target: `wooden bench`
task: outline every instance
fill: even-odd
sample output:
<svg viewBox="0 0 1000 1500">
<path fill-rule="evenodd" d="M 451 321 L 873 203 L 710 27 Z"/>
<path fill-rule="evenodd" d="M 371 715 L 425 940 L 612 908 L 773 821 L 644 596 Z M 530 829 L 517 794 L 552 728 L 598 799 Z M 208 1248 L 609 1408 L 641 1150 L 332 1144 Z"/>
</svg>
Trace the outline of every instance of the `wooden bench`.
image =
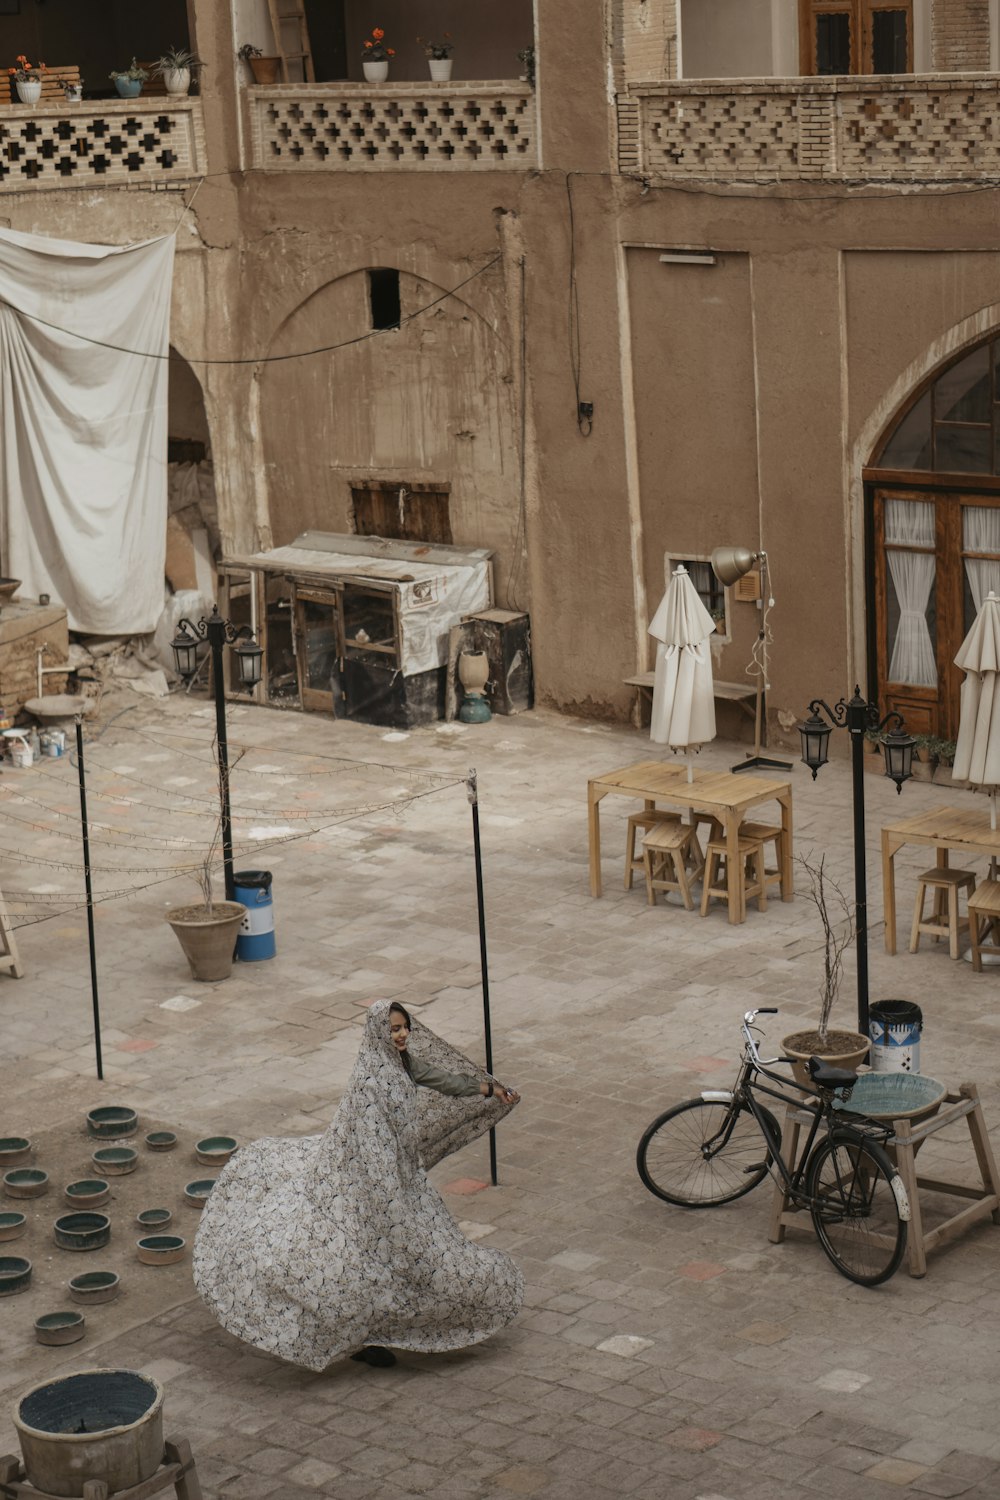
<svg viewBox="0 0 1000 1500">
<path fill-rule="evenodd" d="M 713 694 L 717 700 L 737 703 L 750 719 L 754 718 L 754 704 L 756 696 L 756 687 L 750 683 L 735 683 L 716 680 L 713 683 Z M 626 685 L 636 688 L 641 721 L 641 710 L 647 702 L 651 708 L 655 674 L 653 670 L 637 673 L 624 679 Z"/>
</svg>

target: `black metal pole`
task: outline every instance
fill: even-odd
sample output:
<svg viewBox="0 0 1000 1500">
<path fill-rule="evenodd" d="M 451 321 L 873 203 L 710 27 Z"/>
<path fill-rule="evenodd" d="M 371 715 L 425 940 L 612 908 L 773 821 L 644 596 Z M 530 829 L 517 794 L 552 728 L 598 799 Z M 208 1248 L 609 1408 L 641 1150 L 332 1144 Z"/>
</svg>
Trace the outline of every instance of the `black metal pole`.
<svg viewBox="0 0 1000 1500">
<path fill-rule="evenodd" d="M 95 1049 L 97 1076 L 99 1080 L 103 1080 L 103 1070 L 99 999 L 95 938 L 87 808 L 83 743 L 82 720 L 78 717 L 76 721 L 76 743 L 86 898 Z"/>
<path fill-rule="evenodd" d="M 232 902 L 235 898 L 231 818 L 229 788 L 228 757 L 223 651 L 226 641 L 225 623 L 213 617 L 207 623 L 207 634 L 211 649 L 216 714 L 224 877 L 226 900 Z"/>
<path fill-rule="evenodd" d="M 868 941 L 863 741 L 865 729 L 869 721 L 869 707 L 857 693 L 848 705 L 848 728 L 851 736 L 852 754 L 854 863 L 855 869 L 855 912 L 858 1031 L 867 1038 L 869 1031 L 869 998 Z"/>
<path fill-rule="evenodd" d="M 493 1068 L 488 963 L 486 936 L 485 913 L 478 803 L 478 788 L 476 771 L 470 767 L 467 786 L 472 815 L 479 928 L 484 1023 L 486 1068 L 492 1077 Z M 490 1165 L 491 1181 L 495 1187 L 498 1183 L 495 1127 L 489 1130 Z"/>
</svg>

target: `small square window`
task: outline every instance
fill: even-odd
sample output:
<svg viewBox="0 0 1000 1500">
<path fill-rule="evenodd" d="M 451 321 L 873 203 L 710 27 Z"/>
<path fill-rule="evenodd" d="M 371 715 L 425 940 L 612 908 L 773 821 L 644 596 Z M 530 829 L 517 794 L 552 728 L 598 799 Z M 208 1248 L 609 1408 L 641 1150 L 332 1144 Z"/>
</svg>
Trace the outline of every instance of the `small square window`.
<svg viewBox="0 0 1000 1500">
<path fill-rule="evenodd" d="M 705 559 L 678 557 L 668 554 L 665 560 L 667 582 L 676 567 L 683 566 L 688 573 L 701 601 L 716 622 L 718 634 L 728 637 L 729 633 L 727 591 L 715 574 L 709 561 Z"/>
</svg>

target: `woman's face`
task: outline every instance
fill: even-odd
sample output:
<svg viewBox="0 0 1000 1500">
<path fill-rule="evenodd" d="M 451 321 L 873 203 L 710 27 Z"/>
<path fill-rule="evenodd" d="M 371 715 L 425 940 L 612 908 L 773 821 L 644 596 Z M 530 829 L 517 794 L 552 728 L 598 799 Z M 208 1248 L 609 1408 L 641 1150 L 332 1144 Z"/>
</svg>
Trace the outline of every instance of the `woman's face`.
<svg viewBox="0 0 1000 1500">
<path fill-rule="evenodd" d="M 409 1026 L 405 1018 L 400 1012 L 392 1010 L 389 1016 L 391 1043 L 400 1053 L 406 1049 L 410 1033 Z"/>
</svg>

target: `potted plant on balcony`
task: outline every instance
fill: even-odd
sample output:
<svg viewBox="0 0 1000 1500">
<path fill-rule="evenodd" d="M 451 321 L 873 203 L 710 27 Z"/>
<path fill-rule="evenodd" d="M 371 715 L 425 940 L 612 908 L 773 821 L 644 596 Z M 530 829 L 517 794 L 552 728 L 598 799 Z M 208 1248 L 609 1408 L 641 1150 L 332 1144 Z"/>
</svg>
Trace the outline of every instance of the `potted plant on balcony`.
<svg viewBox="0 0 1000 1500">
<path fill-rule="evenodd" d="M 807 896 L 816 908 L 824 934 L 824 968 L 820 994 L 821 1002 L 817 1027 L 793 1033 L 782 1040 L 783 1055 L 794 1058 L 792 1072 L 798 1084 L 812 1091 L 807 1068 L 812 1055 L 843 1069 L 855 1069 L 866 1058 L 870 1044 L 869 1039 L 856 1031 L 830 1029 L 829 1023 L 843 975 L 843 958 L 855 935 L 854 908 L 838 884 L 825 873 L 825 854 L 815 866 L 803 857 L 798 861 L 808 875 L 810 886 Z"/>
<path fill-rule="evenodd" d="M 518 51 L 517 56 L 525 71 L 520 76 L 521 81 L 525 81 L 534 88 L 536 77 L 536 56 L 534 46 L 528 46 Z"/>
<path fill-rule="evenodd" d="M 109 75 L 120 97 L 128 99 L 135 98 L 141 94 L 143 83 L 148 79 L 149 73 L 133 57 L 128 68 L 124 70 L 114 70 Z"/>
<path fill-rule="evenodd" d="M 280 56 L 265 56 L 260 49 L 247 42 L 239 48 L 237 56 L 249 67 L 255 83 L 264 85 L 277 83 L 281 62 Z"/>
<path fill-rule="evenodd" d="M 450 33 L 444 31 L 442 41 L 434 41 L 418 37 L 417 42 L 423 49 L 428 62 L 431 80 L 443 82 L 450 81 L 453 61 L 451 54 L 454 46 Z"/>
<path fill-rule="evenodd" d="M 395 54 L 394 50 L 384 44 L 384 30 L 377 26 L 373 30 L 370 38 L 365 40 L 363 46 L 362 63 L 365 80 L 369 82 L 382 82 L 387 80 L 390 60 Z"/>
<path fill-rule="evenodd" d="M 16 66 L 8 69 L 8 73 L 14 82 L 17 94 L 21 103 L 34 106 L 39 102 L 42 88 L 42 76 L 46 71 L 46 65 L 41 60 L 35 69 L 23 54 L 16 58 Z"/>
<path fill-rule="evenodd" d="M 204 64 L 196 55 L 186 49 L 172 46 L 156 60 L 153 66 L 153 76 L 162 78 L 167 94 L 186 95 L 189 90 L 192 78 L 197 76 Z"/>
<path fill-rule="evenodd" d="M 75 81 L 67 81 L 63 84 L 63 88 L 66 102 L 69 103 L 82 102 L 84 80 L 81 78 Z"/>
</svg>

